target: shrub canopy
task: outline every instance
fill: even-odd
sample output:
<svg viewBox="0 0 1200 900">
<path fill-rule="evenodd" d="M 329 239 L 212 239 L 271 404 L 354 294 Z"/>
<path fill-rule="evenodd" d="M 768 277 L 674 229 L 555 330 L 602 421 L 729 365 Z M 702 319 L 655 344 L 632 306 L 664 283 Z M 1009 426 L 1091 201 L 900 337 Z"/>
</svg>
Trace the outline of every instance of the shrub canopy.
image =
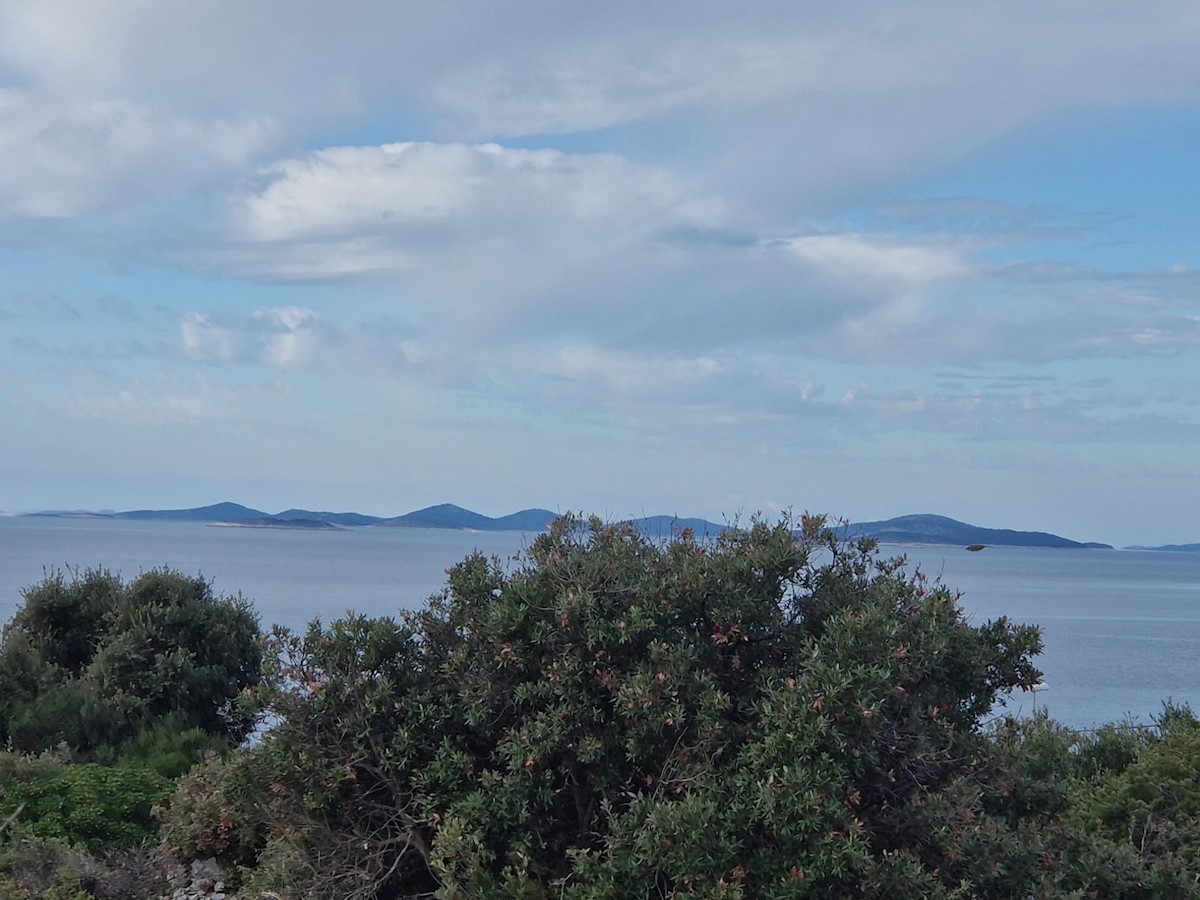
<svg viewBox="0 0 1200 900">
<path fill-rule="evenodd" d="M 991 777 L 1005 761 L 981 727 L 1000 697 L 1039 680 L 1030 658 L 1041 648 L 1037 630 L 1000 620 L 976 626 L 964 620 L 953 593 L 876 556 L 871 542 L 845 543 L 816 518 L 729 531 L 711 542 L 684 533 L 666 545 L 648 540 L 631 527 L 569 517 L 559 521 L 511 566 L 475 554 L 450 571 L 447 591 L 402 621 L 351 617 L 300 636 L 277 633 L 281 664 L 269 700 L 278 725 L 229 769 L 218 788 L 240 834 L 257 834 L 240 852 L 286 862 L 278 871 L 302 872 L 314 896 L 405 896 L 438 887 L 444 897 L 798 896 L 959 896 L 963 885 L 1002 897 L 1006 878 L 1037 866 L 1036 850 L 1012 837 L 1015 823 L 1043 812 L 1013 800 L 1015 785 Z"/>
<path fill-rule="evenodd" d="M 80 574 L 57 571 L 23 592 L 23 603 L 0 634 L 0 741 L 30 753 L 64 744 L 85 756 L 133 739 L 139 732 L 169 718 L 172 730 L 195 729 L 233 741 L 242 739 L 252 724 L 252 717 L 237 711 L 234 701 L 242 691 L 256 684 L 261 676 L 262 648 L 257 618 L 245 600 L 214 595 L 208 581 L 165 569 L 149 571 L 127 584 L 106 570 L 93 569 Z"/>
</svg>

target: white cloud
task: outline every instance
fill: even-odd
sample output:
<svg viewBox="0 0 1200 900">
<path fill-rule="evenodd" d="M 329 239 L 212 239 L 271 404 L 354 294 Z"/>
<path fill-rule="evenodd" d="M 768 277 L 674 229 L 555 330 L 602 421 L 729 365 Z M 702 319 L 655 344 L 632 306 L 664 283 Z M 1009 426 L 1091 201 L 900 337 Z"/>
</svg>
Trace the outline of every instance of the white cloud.
<svg viewBox="0 0 1200 900">
<path fill-rule="evenodd" d="M 1107 207 L 1096 215 L 1019 204 L 1019 197 L 922 197 L 922 186 L 945 179 L 968 191 L 980 148 L 1014 136 L 1014 147 L 1033 154 L 1111 112 L 1118 133 L 1126 110 L 1200 103 L 1200 11 L 1194 4 L 364 4 L 349 9 L 315 0 L 149 4 L 141 0 L 0 0 L 0 239 L 5 245 L 54 247 L 54 261 L 83 248 L 78 271 L 51 272 L 40 257 L 22 277 L 29 287 L 56 291 L 63 305 L 4 304 L 5 345 L 34 382 L 68 358 L 92 360 L 113 378 L 70 393 L 77 417 L 146 424 L 233 418 L 249 401 L 189 376 L 320 384 L 339 400 L 288 415 L 328 417 L 356 451 L 378 426 L 379 395 L 427 415 L 421 441 L 450 465 L 446 445 L 424 439 L 438 423 L 498 423 L 488 438 L 577 428 L 668 453 L 689 440 L 697 459 L 718 460 L 708 442 L 725 440 L 726 460 L 750 448 L 824 448 L 835 465 L 923 455 L 896 435 L 965 441 L 1135 441 L 1139 427 L 1168 441 L 1192 434 L 1197 270 L 1186 249 L 1102 244 L 1150 232 Z M 1115 371 L 1127 363 L 1140 377 L 1100 388 L 962 381 L 967 387 L 930 387 L 942 365 L 987 372 L 998 362 L 1036 371 Z M 1022 139 L 1043 123 L 1067 123 L 1037 146 Z M 96 316 L 95 295 L 136 298 Z M 176 380 L 146 376 L 145 364 L 187 373 Z M 1097 181 L 1097 205 L 1124 202 Z M 762 468 L 771 484 L 795 470 Z"/>
<path fill-rule="evenodd" d="M 1200 36 L 1200 12 L 1186 0 L 1131 5 L 1108 0 L 1089 5 L 1016 2 L 1001 7 L 774 3 L 750 10 L 710 0 L 690 4 L 685 15 L 673 7 L 605 6 L 584 10 L 529 0 L 499 7 L 474 0 L 448 6 L 368 3 L 347 11 L 315 0 L 267 0 L 252 7 L 228 0 L 196 4 L 9 0 L 0 3 L 0 84 L 7 83 L 0 126 L 2 208 L 33 216 L 72 216 L 162 187 L 240 173 L 263 152 L 370 117 L 389 138 L 435 137 L 448 141 L 586 131 L 644 123 L 653 128 L 687 128 L 687 143 L 663 155 L 652 132 L 647 148 L 705 178 L 724 179 L 759 202 L 784 209 L 832 194 L 844 198 L 897 172 L 925 170 L 1019 128 L 1075 111 L 1135 104 L 1195 103 L 1200 94 L 1194 51 Z"/>
<path fill-rule="evenodd" d="M 404 143 L 369 147 L 338 147 L 314 152 L 306 157 L 281 161 L 264 170 L 257 184 L 230 207 L 230 223 L 235 238 L 248 242 L 325 241 L 368 236 L 393 237 L 394 268 L 407 268 L 415 257 L 440 250 L 451 241 L 480 242 L 504 237 L 510 229 L 552 236 L 563 220 L 598 232 L 619 225 L 639 233 L 662 223 L 705 225 L 720 214 L 719 204 L 690 196 L 681 182 L 672 175 L 610 155 L 571 155 L 552 150 L 507 149 L 496 145 Z M 371 270 L 379 263 L 372 259 L 362 267 Z"/>
<path fill-rule="evenodd" d="M 853 107 L 877 115 L 884 144 L 928 143 L 947 138 L 951 121 L 967 128 L 954 142 L 993 136 L 998 130 L 1051 114 L 1072 103 L 1113 104 L 1135 100 L 1169 102 L 1196 96 L 1200 81 L 1191 62 L 1200 19 L 1186 2 L 1158 3 L 1136 9 L 1115 2 L 1051 7 L 1021 1 L 1000 7 L 900 5 L 848 2 L 832 6 L 776 4 L 750 10 L 716 3 L 691 3 L 685 16 L 673 8 L 638 7 L 636 27 L 617 9 L 588 19 L 586 28 L 549 15 L 532 46 L 514 34 L 437 80 L 436 96 L 444 108 L 468 120 L 479 135 L 505 135 L 586 130 L 657 117 L 685 114 L 740 116 L 740 111 L 770 105 L 779 116 L 806 128 L 814 121 L 847 133 L 858 125 Z M 918 108 L 923 117 L 902 114 Z"/>
<path fill-rule="evenodd" d="M 106 393 L 78 392 L 62 400 L 58 405 L 66 415 L 76 419 L 95 420 L 136 427 L 151 427 L 198 424 L 224 418 L 236 410 L 243 398 L 244 390 L 214 386 L 201 377 L 192 384 L 182 384 L 169 375 L 153 379 L 137 379 L 130 385 Z"/>
<path fill-rule="evenodd" d="M 966 277 L 973 269 L 963 248 L 944 244 L 904 242 L 855 233 L 845 233 L 796 237 L 784 242 L 787 248 L 814 271 L 836 280 L 879 289 L 904 291 L 915 290 Z"/>
<path fill-rule="evenodd" d="M 710 357 L 678 358 L 647 357 L 591 346 L 570 345 L 562 347 L 541 362 L 539 367 L 546 374 L 584 383 L 598 382 L 618 392 L 628 394 L 671 393 L 677 396 L 680 388 L 704 390 L 704 382 L 722 374 L 723 366 Z"/>
<path fill-rule="evenodd" d="M 201 362 L 258 362 L 274 368 L 302 368 L 313 364 L 324 344 L 335 338 L 334 330 L 326 324 L 320 315 L 309 309 L 292 306 L 263 308 L 256 310 L 249 316 L 190 311 L 183 316 L 180 323 L 180 344 L 183 355 L 188 359 Z"/>
<path fill-rule="evenodd" d="M 977 275 L 969 239 L 933 235 L 913 239 L 859 232 L 779 236 L 728 200 L 697 189 L 668 172 L 614 156 L 505 148 L 495 145 L 409 143 L 371 147 L 336 147 L 274 164 L 228 206 L 226 243 L 209 245 L 208 267 L 256 278 L 283 281 L 359 277 L 394 285 L 402 309 L 417 310 L 461 336 L 587 334 L 600 343 L 704 347 L 777 338 L 795 332 L 821 333 L 850 317 L 876 314 L 912 320 L 933 293 Z"/>
<path fill-rule="evenodd" d="M 1153 270 L 1112 274 L 1076 265 L 1035 261 L 994 265 L 981 262 L 982 253 L 1020 238 L 1030 219 L 1009 207 L 1003 213 L 1016 238 L 988 218 L 978 233 L 898 233 L 853 230 L 784 235 L 725 198 L 699 193 L 664 171 L 612 156 L 521 150 L 485 145 L 408 144 L 336 148 L 278 162 L 229 206 L 229 241 L 208 262 L 219 270 L 273 280 L 371 277 L 396 295 L 396 312 L 424 322 L 433 341 L 478 348 L 503 339 L 557 341 L 573 353 L 584 346 L 641 357 L 650 366 L 661 350 L 674 359 L 716 357 L 742 346 L 802 353 L 805 358 L 919 367 L 933 359 L 952 361 L 1132 356 L 1194 347 L 1190 328 L 1167 313 L 1132 315 L 1190 293 L 1191 273 Z M 184 335 L 191 353 L 221 358 L 262 357 L 261 338 L 231 337 L 222 322 L 202 322 L 209 350 L 196 349 L 197 336 Z M 313 322 L 287 327 L 275 359 L 311 362 L 316 353 Z M 1054 310 L 1062 302 L 1112 305 L 1117 314 L 1080 316 Z M 589 361 L 586 352 L 577 359 L 557 356 L 560 376 Z M 1009 304 L 994 303 L 996 288 L 1009 292 Z M 253 331 L 284 328 L 261 320 Z"/>
<path fill-rule="evenodd" d="M 149 202 L 172 199 L 221 175 L 236 172 L 275 138 L 275 127 L 268 117 L 243 115 L 230 119 L 201 120 L 120 101 L 98 101 L 56 104 L 26 90 L 0 90 L 0 216 L 59 219 L 115 209 L 128 210 Z"/>
</svg>

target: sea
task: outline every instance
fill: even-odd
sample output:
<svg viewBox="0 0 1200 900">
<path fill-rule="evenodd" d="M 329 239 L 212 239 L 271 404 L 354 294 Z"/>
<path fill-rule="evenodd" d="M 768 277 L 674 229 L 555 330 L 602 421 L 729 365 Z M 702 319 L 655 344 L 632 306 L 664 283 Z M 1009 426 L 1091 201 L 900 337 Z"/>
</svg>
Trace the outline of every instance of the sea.
<svg viewBox="0 0 1200 900">
<path fill-rule="evenodd" d="M 1041 627 L 1045 648 L 1037 663 L 1044 674 L 1042 690 L 1010 696 L 1006 712 L 1023 716 L 1042 709 L 1071 728 L 1087 729 L 1113 721 L 1151 722 L 1167 699 L 1200 708 L 1200 553 L 990 547 L 978 553 L 955 547 L 883 545 L 886 555 L 903 555 L 929 577 L 962 594 L 959 601 L 969 621 L 977 624 L 1002 616 Z M 445 585 L 446 569 L 476 550 L 510 563 L 535 537 L 518 532 L 477 532 L 435 529 L 367 528 L 326 531 L 209 526 L 196 523 L 122 521 L 84 518 L 0 517 L 0 621 L 7 620 L 21 602 L 22 591 L 56 569 L 108 568 L 128 579 L 160 565 L 207 577 L 218 592 L 249 598 L 264 624 L 302 628 L 313 618 L 328 622 L 350 611 L 378 617 L 420 607 Z"/>
</svg>

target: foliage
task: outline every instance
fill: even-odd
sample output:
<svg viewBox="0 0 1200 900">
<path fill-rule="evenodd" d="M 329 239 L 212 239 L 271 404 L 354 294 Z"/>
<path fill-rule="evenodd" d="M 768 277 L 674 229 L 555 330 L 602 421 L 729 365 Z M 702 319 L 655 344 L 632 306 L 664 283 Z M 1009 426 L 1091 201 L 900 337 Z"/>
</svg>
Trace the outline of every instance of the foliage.
<svg viewBox="0 0 1200 900">
<path fill-rule="evenodd" d="M 68 766 L 61 774 L 48 778 L 34 778 L 9 784 L 0 795 L 0 817 L 15 815 L 14 835 L 26 834 L 59 839 L 94 850 L 136 846 L 153 838 L 158 828 L 152 816 L 152 808 L 166 799 L 171 789 L 170 781 L 147 769 L 112 767 L 89 763 Z"/>
<path fill-rule="evenodd" d="M 163 802 L 170 782 L 143 769 L 108 769 L 94 765 L 75 765 L 67 752 L 61 750 L 34 756 L 0 750 L 0 897 L 61 900 L 100 898 L 104 900 L 138 900 L 162 897 L 166 888 L 166 862 L 142 845 L 155 842 L 157 835 L 150 814 L 154 804 Z"/>
<path fill-rule="evenodd" d="M 0 636 L 0 739 L 23 751 L 36 752 L 63 744 L 85 754 L 112 749 L 169 718 L 172 731 L 196 728 L 229 741 L 239 741 L 248 731 L 253 717 L 237 711 L 234 700 L 260 678 L 261 648 L 257 620 L 244 599 L 214 596 L 207 581 L 164 569 L 147 572 L 128 584 L 100 569 L 70 575 L 57 571 L 23 593 L 23 603 Z"/>
<path fill-rule="evenodd" d="M 151 813 L 172 793 L 173 783 L 208 751 L 226 751 L 250 729 L 254 716 L 235 702 L 261 678 L 262 646 L 256 620 L 245 600 L 214 596 L 207 582 L 166 570 L 149 571 L 128 584 L 102 569 L 81 574 L 56 572 L 23 593 L 24 602 L 0 634 L 0 739 L 9 749 L 0 752 L 0 896 L 74 898 L 150 898 L 164 893 L 163 866 L 143 849 L 159 842 L 159 824 Z"/>
<path fill-rule="evenodd" d="M 99 644 L 107 631 L 111 612 L 119 603 L 124 587 L 117 576 L 104 569 L 89 569 L 81 575 L 77 572 L 70 578 L 61 570 L 50 572 L 42 582 L 23 591 L 23 604 L 14 615 L 6 630 L 26 635 L 42 659 L 50 666 L 73 676 L 80 676 L 90 663 Z"/>
<path fill-rule="evenodd" d="M 1126 722 L 1105 726 L 1093 732 L 1072 732 L 1040 715 L 1026 720 L 1004 720 L 993 732 L 994 743 L 1007 760 L 999 776 L 1012 786 L 1008 802 L 1045 809 L 1038 827 L 1027 839 L 1038 854 L 1038 867 L 1027 875 L 1028 895 L 1038 898 L 1085 897 L 1159 898 L 1200 896 L 1195 856 L 1200 847 L 1195 803 L 1197 770 L 1194 742 L 1200 734 L 1195 718 L 1186 707 L 1168 706 L 1153 728 Z"/>
<path fill-rule="evenodd" d="M 511 571 L 477 554 L 451 570 L 446 592 L 403 622 L 352 617 L 302 636 L 276 634 L 281 663 L 266 691 L 277 724 L 221 778 L 221 789 L 260 798 L 241 827 L 262 833 L 262 853 L 303 861 L 292 868 L 314 896 L 407 896 L 439 887 L 442 896 L 798 896 L 1004 896 L 1014 874 L 1037 868 L 1037 846 L 1020 828 L 1050 814 L 1046 803 L 1009 803 L 1014 787 L 995 777 L 1007 760 L 980 726 L 999 696 L 1039 678 L 1029 658 L 1040 648 L 1037 631 L 1001 620 L 976 627 L 965 622 L 953 594 L 878 558 L 870 542 L 843 543 L 817 519 L 732 531 L 711 543 L 684 534 L 664 546 L 628 527 L 567 517 L 538 539 Z"/>
<path fill-rule="evenodd" d="M 229 749 L 227 738 L 211 734 L 198 727 L 188 727 L 185 720 L 176 714 L 170 714 L 157 721 L 151 721 L 128 740 L 114 746 L 104 748 L 93 756 L 96 761 L 114 765 L 146 767 L 167 778 L 174 780 L 184 775 L 208 755 L 226 753 Z"/>
<path fill-rule="evenodd" d="M 34 838 L 0 845 L 0 897 L 27 900 L 93 900 L 81 884 L 87 865 L 87 855 L 61 841 Z"/>
<path fill-rule="evenodd" d="M 438 692 L 420 662 L 421 652 L 410 627 L 394 621 L 350 616 L 324 632 L 316 625 L 302 638 L 277 630 L 272 658 L 278 665 L 265 689 L 274 723 L 258 744 L 239 751 L 223 763 L 213 760 L 183 779 L 164 817 L 164 835 L 170 849 L 185 861 L 214 854 L 228 862 L 252 864 L 250 886 L 288 897 L 336 897 L 371 896 L 379 885 L 400 884 L 432 890 L 436 885 L 428 871 L 428 829 L 412 813 L 413 788 L 432 747 L 440 742 L 440 721 L 454 717 L 454 699 Z M 402 716 L 403 703 L 412 704 L 414 715 Z M 406 719 L 403 731 L 395 728 L 400 718 Z"/>
<path fill-rule="evenodd" d="M 265 840 L 259 824 L 264 821 L 259 804 L 267 798 L 243 798 L 245 802 L 239 804 L 239 798 L 226 787 L 233 782 L 226 771 L 226 764 L 217 753 L 209 753 L 203 761 L 177 782 L 169 807 L 165 806 L 157 811 L 164 845 L 177 858 L 187 861 L 214 858 L 227 865 L 251 863 Z"/>
<path fill-rule="evenodd" d="M 0 846 L 0 896 L 7 900 L 159 900 L 169 894 L 168 861 L 155 852 L 138 849 L 107 853 L 100 857 L 56 839 L 26 837 L 20 841 Z"/>
<path fill-rule="evenodd" d="M 1144 896 L 1200 895 L 1200 724 L 1187 708 L 1168 706 L 1158 721 L 1157 733 L 1141 737 L 1137 754 L 1118 770 L 1106 772 L 1082 785 L 1061 823 L 1068 832 L 1091 835 L 1092 842 L 1105 841 L 1117 850 L 1112 856 L 1121 858 L 1141 883 L 1154 888 Z M 1078 876 L 1083 879 L 1094 877 L 1087 869 Z"/>
<path fill-rule="evenodd" d="M 568 517 L 507 564 L 475 554 L 450 570 L 446 591 L 400 621 L 353 615 L 299 635 L 277 628 L 264 651 L 243 601 L 214 598 L 205 582 L 161 570 L 125 585 L 103 572 L 47 577 L 5 629 L 0 654 L 0 726 L 11 750 L 0 753 L 0 896 L 69 900 L 161 897 L 165 862 L 144 849 L 158 841 L 181 862 L 217 857 L 245 895 L 280 898 L 670 898 L 1151 898 L 1200 896 L 1200 724 L 1188 708 L 1167 705 L 1152 729 L 1123 723 L 1074 733 L 1042 715 L 1018 720 L 994 715 L 1008 692 L 1036 684 L 1037 630 L 1003 621 L 967 623 L 953 593 L 878 555 L 870 541 L 845 542 L 815 517 L 730 531 L 714 540 L 651 541 L 630 527 Z M 231 753 L 230 742 L 246 734 L 256 711 L 267 728 Z"/>
</svg>

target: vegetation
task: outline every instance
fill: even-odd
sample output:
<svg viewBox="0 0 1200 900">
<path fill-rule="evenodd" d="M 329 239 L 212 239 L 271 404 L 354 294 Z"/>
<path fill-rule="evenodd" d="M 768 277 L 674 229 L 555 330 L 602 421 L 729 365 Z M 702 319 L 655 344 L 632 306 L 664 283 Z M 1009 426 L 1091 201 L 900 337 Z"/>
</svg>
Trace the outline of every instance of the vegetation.
<svg viewBox="0 0 1200 900">
<path fill-rule="evenodd" d="M 28 592 L 0 647 L 0 724 L 12 748 L 0 761 L 0 892 L 7 876 L 15 895 L 105 896 L 82 860 L 161 845 L 182 863 L 216 856 L 248 896 L 348 898 L 929 897 L 938 898 L 1177 897 L 1200 896 L 1200 725 L 1188 709 L 1167 707 L 1152 730 L 1117 724 L 1093 734 L 1074 734 L 1044 717 L 1016 720 L 995 714 L 1007 695 L 1037 683 L 1038 631 L 1001 620 L 975 626 L 964 619 L 953 592 L 878 556 L 871 541 L 846 543 L 816 518 L 730 531 L 713 540 L 650 541 L 633 528 L 571 517 L 560 520 L 511 566 L 473 555 L 451 570 L 445 592 L 402 620 L 351 616 L 300 635 L 276 629 L 262 654 L 246 605 L 210 595 L 203 581 L 158 571 L 127 586 L 99 571 L 69 580 L 56 574 Z M 248 733 L 252 709 L 270 726 L 256 740 L 221 754 Z M 27 857 L 32 845 L 58 867 L 52 879 Z M 126 895 L 154 896 L 149 875 Z"/>
<path fill-rule="evenodd" d="M 6 887 L 1 879 L 0 896 L 102 896 L 94 891 L 129 881 L 152 884 L 162 881 L 160 865 L 138 875 L 129 853 L 158 842 L 159 825 L 152 811 L 169 799 L 176 780 L 210 752 L 226 752 L 241 743 L 253 725 L 255 715 L 236 701 L 262 679 L 262 642 L 256 619 L 245 600 L 214 596 L 207 581 L 166 570 L 148 572 L 128 584 L 104 570 L 54 574 L 24 592 L 24 603 L 4 628 L 0 642 L 0 816 L 0 879 L 6 869 L 20 876 Z M 106 868 L 90 855 L 119 853 Z"/>
<path fill-rule="evenodd" d="M 0 662 L 0 738 L 23 752 L 38 752 L 64 744 L 85 757 L 136 740 L 142 731 L 170 721 L 172 732 L 194 729 L 227 741 L 238 742 L 248 733 L 254 718 L 236 706 L 236 698 L 260 679 L 262 652 L 257 621 L 247 601 L 214 596 L 206 580 L 162 569 L 145 573 L 127 585 L 109 571 L 89 570 L 81 575 L 56 572 L 24 593 L 24 603 L 3 630 Z"/>
</svg>

